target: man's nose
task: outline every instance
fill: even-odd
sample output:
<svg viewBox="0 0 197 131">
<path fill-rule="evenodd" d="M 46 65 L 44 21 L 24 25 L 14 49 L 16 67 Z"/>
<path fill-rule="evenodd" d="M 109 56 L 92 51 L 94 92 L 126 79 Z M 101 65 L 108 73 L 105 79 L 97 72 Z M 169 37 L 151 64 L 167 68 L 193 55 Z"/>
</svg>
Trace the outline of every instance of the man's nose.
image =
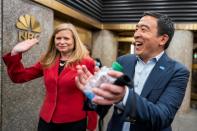
<svg viewBox="0 0 197 131">
<path fill-rule="evenodd" d="M 136 30 L 134 34 L 134 38 L 138 38 L 141 34 L 139 30 Z"/>
</svg>

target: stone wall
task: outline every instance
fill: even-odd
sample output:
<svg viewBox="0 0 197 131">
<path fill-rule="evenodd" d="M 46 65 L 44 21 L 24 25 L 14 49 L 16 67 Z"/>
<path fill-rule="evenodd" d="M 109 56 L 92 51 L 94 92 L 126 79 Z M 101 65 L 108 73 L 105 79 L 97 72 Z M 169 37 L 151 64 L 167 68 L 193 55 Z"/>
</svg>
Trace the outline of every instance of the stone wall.
<svg viewBox="0 0 197 131">
<path fill-rule="evenodd" d="M 39 113 L 40 106 L 42 102 L 44 95 L 44 84 L 42 78 L 37 79 L 32 81 L 21 84 L 16 84 L 11 81 L 7 74 L 5 64 L 2 63 L 2 68 L 1 73 L 3 77 L 1 78 L 2 82 L 1 91 L 1 113 L 2 111 L 1 118 L 2 122 L 0 126 L 2 131 L 37 131 L 37 125 Z M 3 11 L 2 15 L 3 19 L 3 40 L 2 49 L 1 51 L 3 55 L 10 51 L 15 46 L 18 41 L 18 30 L 16 27 L 16 23 L 19 17 L 26 14 L 30 15 L 35 16 L 36 20 L 40 23 L 41 29 L 40 40 L 39 44 L 34 46 L 31 50 L 28 51 L 23 54 L 23 59 L 22 61 L 26 67 L 27 67 L 33 64 L 39 59 L 41 55 L 46 49 L 48 42 L 48 40 L 53 30 L 53 12 L 52 10 L 28 0 L 3 0 Z"/>
<path fill-rule="evenodd" d="M 192 71 L 191 73 L 192 61 L 193 43 L 193 33 L 191 31 L 181 30 L 176 30 L 173 38 L 171 43 L 170 44 L 168 49 L 167 50 L 167 54 L 172 58 L 176 60 L 185 65 L 190 72 L 190 79 L 192 74 Z M 190 107 L 190 103 L 191 87 L 191 78 L 188 83 L 184 99 L 181 107 L 179 111 L 181 113 L 185 113 L 189 112 Z"/>
</svg>

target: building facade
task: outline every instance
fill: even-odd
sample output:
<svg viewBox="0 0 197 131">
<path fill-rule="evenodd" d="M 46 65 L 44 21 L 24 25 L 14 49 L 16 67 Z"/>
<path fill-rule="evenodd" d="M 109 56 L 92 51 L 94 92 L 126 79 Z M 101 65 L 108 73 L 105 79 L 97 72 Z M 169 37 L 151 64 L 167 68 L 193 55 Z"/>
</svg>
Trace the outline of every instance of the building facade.
<svg viewBox="0 0 197 131">
<path fill-rule="evenodd" d="M 40 41 L 38 45 L 23 55 L 23 63 L 27 66 L 34 64 L 45 50 L 47 46 L 49 38 L 55 26 L 64 22 L 70 22 L 75 25 L 82 41 L 91 49 L 92 57 L 101 59 L 103 65 L 110 66 L 113 61 L 115 61 L 118 56 L 129 53 L 133 40 L 132 36 L 134 32 L 136 24 L 144 11 L 154 10 L 161 13 L 165 13 L 172 17 L 175 22 L 175 27 L 176 29 L 174 37 L 167 52 L 172 57 L 184 64 L 193 74 L 190 79 L 184 100 L 175 120 L 173 127 L 175 131 L 181 130 L 181 123 L 179 123 L 179 116 L 181 117 L 190 112 L 191 107 L 196 108 L 197 90 L 196 82 L 197 62 L 196 50 L 197 48 L 197 3 L 195 0 L 175 2 L 177 1 L 159 0 L 157 1 L 153 0 L 145 1 L 97 0 L 88 1 L 84 0 L 6 0 L 2 0 L 0 5 L 1 9 L 1 26 L 0 24 L 1 33 L 0 40 L 2 44 L 0 46 L 1 56 L 11 50 L 17 42 L 28 38 L 39 37 Z M 38 79 L 22 84 L 16 84 L 12 83 L 7 74 L 5 64 L 1 60 L 1 72 L 0 81 L 1 85 L 0 90 L 0 106 L 0 130 L 5 131 L 36 131 L 37 127 L 39 110 L 41 104 L 44 96 L 44 90 L 42 77 Z M 105 121 L 106 124 L 110 116 L 110 112 Z M 27 21 L 31 21 L 29 25 Z"/>
</svg>

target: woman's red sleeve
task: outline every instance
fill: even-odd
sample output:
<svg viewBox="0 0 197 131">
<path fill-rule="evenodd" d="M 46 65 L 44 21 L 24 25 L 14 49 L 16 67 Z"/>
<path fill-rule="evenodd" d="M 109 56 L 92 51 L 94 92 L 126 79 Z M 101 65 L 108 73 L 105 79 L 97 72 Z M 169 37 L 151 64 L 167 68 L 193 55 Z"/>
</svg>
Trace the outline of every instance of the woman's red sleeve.
<svg viewBox="0 0 197 131">
<path fill-rule="evenodd" d="M 10 78 L 13 82 L 17 83 L 21 83 L 26 82 L 39 77 L 43 75 L 43 72 L 41 64 L 39 62 L 32 66 L 27 68 L 24 67 L 21 61 L 22 57 L 22 54 L 21 53 L 11 56 L 11 53 L 9 53 L 3 56 L 3 60 L 5 64 L 7 67 L 7 71 Z"/>
</svg>

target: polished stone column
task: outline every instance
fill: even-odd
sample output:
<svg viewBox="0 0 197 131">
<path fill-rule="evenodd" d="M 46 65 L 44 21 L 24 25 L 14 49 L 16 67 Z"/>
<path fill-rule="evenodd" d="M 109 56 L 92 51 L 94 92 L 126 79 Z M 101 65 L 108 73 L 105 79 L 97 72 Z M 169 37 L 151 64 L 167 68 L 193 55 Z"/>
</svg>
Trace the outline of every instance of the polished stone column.
<svg viewBox="0 0 197 131">
<path fill-rule="evenodd" d="M 174 32 L 176 33 L 175 34 L 171 43 L 170 44 L 169 49 L 168 47 L 167 52 L 171 58 L 175 59 L 180 62 L 182 63 L 189 69 L 190 73 L 190 79 L 188 83 L 184 99 L 182 104 L 177 114 L 176 115 L 175 120 L 174 120 L 172 125 L 173 129 L 173 131 L 182 131 L 186 130 L 183 127 L 186 119 L 188 119 L 189 120 L 187 116 L 187 112 L 188 114 L 190 110 L 190 104 L 191 86 L 191 74 L 192 60 L 193 42 L 193 33 L 190 31 L 182 30 L 178 30 Z M 185 117 L 185 121 L 184 119 Z"/>
<path fill-rule="evenodd" d="M 44 94 L 44 87 L 43 78 L 36 79 L 22 84 L 16 84 L 11 81 L 7 74 L 6 68 L 5 64 L 1 63 L 3 67 L 1 71 L 3 77 L 2 77 L 1 104 L 2 114 L 0 119 L 2 120 L 2 124 L 0 127 L 2 127 L 2 131 L 37 131 L 37 126 L 40 107 L 42 103 Z M 16 23 L 19 17 L 28 14 L 34 16 L 40 24 L 41 29 L 40 40 L 39 44 L 35 45 L 32 49 L 24 53 L 23 52 L 23 57 L 22 61 L 26 67 L 30 66 L 38 61 L 46 49 L 48 42 L 50 36 L 53 30 L 53 11 L 50 9 L 40 5 L 32 1 L 28 0 L 4 0 L 3 3 L 3 16 L 2 14 L 3 20 L 3 44 L 2 53 L 5 54 L 9 52 L 15 46 L 18 41 L 18 31 L 19 31 L 16 27 Z"/>
<path fill-rule="evenodd" d="M 2 36 L 1 31 L 2 33 L 2 26 L 1 28 L 2 22 L 2 15 L 0 15 L 0 58 L 2 58 L 2 54 L 1 56 L 2 52 Z M 0 60 L 0 67 L 1 71 L 0 69 L 0 74 L 2 74 L 2 63 L 1 62 L 3 61 Z M 1 97 L 2 95 L 2 90 L 1 92 L 2 88 L 1 85 L 0 87 L 0 95 Z M 2 6 L 2 1 L 0 1 L 0 8 L 1 9 L 2 8 L 1 4 Z M 2 84 L 1 75 L 0 76 L 0 85 Z M 2 116 L 1 107 L 0 109 L 0 116 Z M 0 105 L 1 106 L 2 105 L 1 102 L 2 101 L 0 96 Z M 0 123 L 0 131 L 1 129 L 2 131 L 2 126 Z M 2 120 L 0 117 L 0 122 L 1 123 L 2 123 L 1 119 Z M 0 10 L 0 14 L 2 14 L 1 10 Z"/>
<path fill-rule="evenodd" d="M 178 61 L 183 64 L 189 69 L 189 70 L 191 74 L 192 61 L 193 43 L 193 33 L 191 31 L 177 30 L 179 31 L 175 31 L 175 33 L 171 43 L 170 44 L 169 48 L 167 50 L 167 54 L 172 58 Z M 188 112 L 190 107 L 190 103 L 191 85 L 191 79 L 188 83 L 188 84 L 185 95 L 182 105 L 179 111 L 183 113 Z M 191 78 L 191 75 L 190 76 Z"/>
<path fill-rule="evenodd" d="M 111 32 L 107 30 L 101 30 L 101 31 L 94 33 L 93 34 L 93 45 L 92 56 L 95 58 L 100 58 L 102 62 L 102 64 L 106 66 L 111 67 L 112 61 L 113 63 L 116 59 L 117 55 L 117 47 L 118 45 L 115 39 L 114 38 L 114 34 Z M 108 123 L 111 117 L 113 110 L 113 108 L 111 108 L 108 113 L 104 120 L 104 124 L 103 127 L 104 131 L 106 130 L 107 126 Z"/>
<path fill-rule="evenodd" d="M 110 67 L 113 61 L 114 62 L 116 60 L 117 54 L 117 45 L 118 45 L 115 39 L 114 38 L 114 34 L 111 32 L 107 30 L 101 30 L 101 31 L 94 33 L 93 34 L 93 45 L 92 56 L 95 58 L 100 58 L 102 62 L 103 65 L 108 66 Z"/>
</svg>

